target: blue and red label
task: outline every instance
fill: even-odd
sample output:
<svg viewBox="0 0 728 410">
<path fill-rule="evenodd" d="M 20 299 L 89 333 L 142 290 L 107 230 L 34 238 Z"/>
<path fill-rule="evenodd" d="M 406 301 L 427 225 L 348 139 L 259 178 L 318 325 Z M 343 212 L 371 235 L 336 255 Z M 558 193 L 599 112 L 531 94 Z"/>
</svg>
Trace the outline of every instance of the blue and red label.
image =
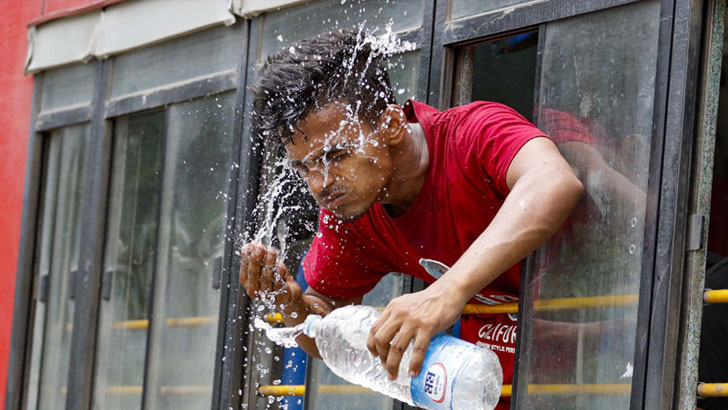
<svg viewBox="0 0 728 410">
<path fill-rule="evenodd" d="M 441 334 L 435 336 L 431 342 L 419 374 L 411 380 L 411 394 L 415 405 L 435 410 L 452 408 L 452 395 L 453 387 L 465 364 L 470 353 L 478 347 L 451 336 Z"/>
</svg>

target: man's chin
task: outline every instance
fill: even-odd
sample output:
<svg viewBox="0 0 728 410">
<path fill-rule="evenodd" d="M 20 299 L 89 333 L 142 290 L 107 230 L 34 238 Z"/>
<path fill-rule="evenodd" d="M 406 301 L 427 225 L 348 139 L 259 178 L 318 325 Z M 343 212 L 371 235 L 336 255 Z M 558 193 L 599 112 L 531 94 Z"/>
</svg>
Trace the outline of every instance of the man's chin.
<svg viewBox="0 0 728 410">
<path fill-rule="evenodd" d="M 336 218 L 343 222 L 348 222 L 353 221 L 361 217 L 367 213 L 368 207 L 363 209 L 349 209 L 345 208 L 327 209 L 336 216 Z"/>
</svg>

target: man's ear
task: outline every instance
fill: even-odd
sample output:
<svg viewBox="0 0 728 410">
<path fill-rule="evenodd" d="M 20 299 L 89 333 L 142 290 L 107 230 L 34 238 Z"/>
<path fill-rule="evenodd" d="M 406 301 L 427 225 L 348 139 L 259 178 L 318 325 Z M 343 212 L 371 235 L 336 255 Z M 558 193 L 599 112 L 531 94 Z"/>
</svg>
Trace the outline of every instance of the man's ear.
<svg viewBox="0 0 728 410">
<path fill-rule="evenodd" d="M 386 108 L 380 119 L 380 126 L 386 139 L 386 143 L 390 146 L 395 146 L 399 144 L 403 141 L 408 130 L 407 125 L 407 120 L 403 110 L 399 105 L 393 104 L 389 104 Z"/>
</svg>

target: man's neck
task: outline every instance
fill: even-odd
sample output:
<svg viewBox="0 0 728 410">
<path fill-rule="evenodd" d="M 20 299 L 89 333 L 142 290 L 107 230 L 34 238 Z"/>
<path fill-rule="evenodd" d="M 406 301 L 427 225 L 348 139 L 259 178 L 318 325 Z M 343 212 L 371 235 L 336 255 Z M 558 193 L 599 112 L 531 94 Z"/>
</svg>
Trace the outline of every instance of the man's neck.
<svg viewBox="0 0 728 410">
<path fill-rule="evenodd" d="M 392 152 L 393 170 L 392 178 L 385 189 L 385 195 L 381 200 L 390 216 L 395 217 L 403 215 L 413 204 L 424 184 L 429 164 L 429 152 L 424 131 L 419 123 L 406 123 L 408 130 L 406 137 L 400 146 Z"/>
</svg>

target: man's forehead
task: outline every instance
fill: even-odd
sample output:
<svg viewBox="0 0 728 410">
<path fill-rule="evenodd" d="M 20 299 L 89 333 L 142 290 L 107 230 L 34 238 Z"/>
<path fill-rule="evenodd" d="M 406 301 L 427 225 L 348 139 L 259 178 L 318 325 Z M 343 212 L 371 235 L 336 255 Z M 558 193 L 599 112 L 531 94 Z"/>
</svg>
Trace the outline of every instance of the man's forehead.
<svg viewBox="0 0 728 410">
<path fill-rule="evenodd" d="M 357 116 L 351 113 L 346 105 L 339 103 L 331 103 L 321 109 L 313 111 L 299 121 L 293 135 L 293 142 L 286 145 L 287 152 L 296 156 L 305 155 L 314 151 L 338 144 L 348 144 L 358 138 L 357 130 L 361 129 L 361 122 Z"/>
</svg>

